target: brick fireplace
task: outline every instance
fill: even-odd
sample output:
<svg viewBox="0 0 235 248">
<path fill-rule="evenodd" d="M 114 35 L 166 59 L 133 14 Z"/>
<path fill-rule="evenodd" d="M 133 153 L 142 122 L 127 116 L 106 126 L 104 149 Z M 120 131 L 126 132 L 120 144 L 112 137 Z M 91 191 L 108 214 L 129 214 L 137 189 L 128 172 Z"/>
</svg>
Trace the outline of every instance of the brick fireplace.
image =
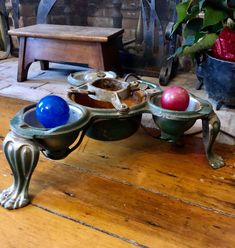
<svg viewBox="0 0 235 248">
<path fill-rule="evenodd" d="M 110 27 L 123 27 L 125 31 L 120 49 L 121 59 L 123 66 L 128 72 L 133 71 L 143 75 L 156 76 L 159 72 L 163 59 L 166 59 L 164 39 L 165 30 L 168 23 L 173 19 L 176 0 L 58 0 L 50 1 L 53 3 L 49 13 L 46 17 L 43 17 L 44 9 L 40 18 L 40 8 L 48 1 L 38 0 L 11 0 L 12 4 L 18 5 L 18 14 L 19 18 L 14 21 L 16 27 L 21 27 L 35 24 L 39 22 L 44 22 L 54 24 L 89 26 Z"/>
</svg>

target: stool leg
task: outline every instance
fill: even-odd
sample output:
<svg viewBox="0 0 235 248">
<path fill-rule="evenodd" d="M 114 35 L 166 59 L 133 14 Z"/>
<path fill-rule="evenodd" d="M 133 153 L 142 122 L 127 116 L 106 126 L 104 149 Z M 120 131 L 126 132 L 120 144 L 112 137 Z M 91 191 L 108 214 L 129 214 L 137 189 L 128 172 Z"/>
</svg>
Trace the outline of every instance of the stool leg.
<svg viewBox="0 0 235 248">
<path fill-rule="evenodd" d="M 109 71 L 109 70 L 117 72 L 117 74 L 120 74 L 121 72 L 121 68 L 120 63 L 118 50 L 112 42 L 108 42 L 103 44 L 97 43 L 95 48 L 94 49 L 94 56 L 91 57 L 88 61 L 89 66 L 92 68 L 99 70 Z"/>
<path fill-rule="evenodd" d="M 115 44 L 115 41 L 111 42 L 110 40 L 110 42 L 103 44 L 102 45 L 102 50 L 104 70 L 109 70 L 114 71 L 119 75 L 121 75 L 122 72 L 121 67 L 119 55 L 118 49 Z"/>
<path fill-rule="evenodd" d="M 0 203 L 4 208 L 9 209 L 15 209 L 20 208 L 26 205 L 30 202 L 28 194 L 28 189 L 31 176 L 37 164 L 39 157 L 39 149 L 33 141 L 20 137 L 16 135 L 11 131 L 6 137 L 3 144 L 3 149 L 6 157 L 13 173 L 14 179 L 12 186 L 2 191 L 0 195 Z"/>
<path fill-rule="evenodd" d="M 97 70 L 105 71 L 104 70 L 106 69 L 104 64 L 104 60 L 102 48 L 101 44 L 97 43 L 96 42 L 93 46 L 93 51 L 92 56 L 88 57 L 88 62 L 87 60 L 89 67 L 96 69 Z"/>
<path fill-rule="evenodd" d="M 27 80 L 28 71 L 30 66 L 34 61 L 34 59 L 31 53 L 30 54 L 30 49 L 28 52 L 27 45 L 27 37 L 20 37 L 19 40 L 20 44 L 19 49 L 19 54 L 18 69 L 17 80 L 18 82 L 22 82 Z"/>
</svg>

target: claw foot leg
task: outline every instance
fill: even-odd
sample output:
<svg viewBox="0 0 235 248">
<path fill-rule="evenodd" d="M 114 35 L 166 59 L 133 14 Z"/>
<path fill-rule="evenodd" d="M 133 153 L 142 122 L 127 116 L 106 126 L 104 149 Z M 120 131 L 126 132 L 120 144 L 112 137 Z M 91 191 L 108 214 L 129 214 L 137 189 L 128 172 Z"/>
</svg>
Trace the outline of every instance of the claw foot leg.
<svg viewBox="0 0 235 248">
<path fill-rule="evenodd" d="M 14 187 L 13 186 L 15 185 L 12 185 L 12 186 L 4 190 L 0 193 L 0 202 L 2 202 L 6 199 L 9 197 L 7 196 L 9 196 L 13 193 Z"/>
<path fill-rule="evenodd" d="M 224 166 L 224 162 L 222 157 L 214 153 L 214 152 L 212 149 L 213 145 L 218 134 L 220 130 L 220 121 L 217 116 L 213 111 L 208 117 L 202 120 L 203 134 L 203 141 L 207 158 L 208 158 L 209 163 L 212 167 L 212 168 L 216 169 L 220 168 Z"/>
<path fill-rule="evenodd" d="M 37 145 L 32 141 L 18 136 L 10 131 L 4 140 L 3 145 L 3 150 L 11 169 L 13 173 L 14 180 L 12 186 L 4 190 L 0 194 L 0 205 L 8 209 L 13 209 L 20 208 L 26 205 L 30 202 L 28 194 L 28 189 L 31 177 L 34 170 L 37 164 L 39 157 L 39 149 Z"/>
</svg>

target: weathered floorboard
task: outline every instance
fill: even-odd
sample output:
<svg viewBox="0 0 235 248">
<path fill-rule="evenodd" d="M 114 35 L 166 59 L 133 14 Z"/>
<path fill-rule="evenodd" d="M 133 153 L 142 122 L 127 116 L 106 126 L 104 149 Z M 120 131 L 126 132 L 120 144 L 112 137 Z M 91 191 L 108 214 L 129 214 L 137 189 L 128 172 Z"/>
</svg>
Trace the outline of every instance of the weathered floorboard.
<svg viewBox="0 0 235 248">
<path fill-rule="evenodd" d="M 235 244 L 234 234 L 235 224 L 235 218 L 204 209 L 188 204 L 176 199 L 172 199 L 165 195 L 151 193 L 124 183 L 117 182 L 84 172 L 71 166 L 57 163 L 47 160 L 41 159 L 38 167 L 35 172 L 31 185 L 31 193 L 34 197 L 32 202 L 34 206 L 49 210 L 59 215 L 62 215 L 99 230 L 124 240 L 151 247 L 224 247 L 233 247 Z M 4 187 L 11 182 L 11 178 L 9 168 L 1 169 L 1 175 L 4 175 Z M 1 155 L 0 163 L 6 166 Z M 2 189 L 2 182 L 0 186 Z"/>
<path fill-rule="evenodd" d="M 100 247 L 110 248 L 117 247 L 121 248 L 128 247 L 136 247 L 121 240 L 90 228 L 60 216 L 54 214 L 34 206 L 29 206 L 26 208 L 15 211 L 8 211 L 0 208 L 0 220 L 1 218 L 0 230 L 1 248 L 9 248 L 14 247 L 21 248 L 25 247 L 30 248 L 41 247 L 46 248 L 59 247 L 64 248 L 87 247 Z"/>
<path fill-rule="evenodd" d="M 96 141 L 89 139 L 84 140 L 80 148 L 66 158 L 64 162 L 68 164 L 81 167 L 96 174 L 100 174 L 104 177 L 120 181 L 125 181 L 149 191 L 168 195 L 196 205 L 201 205 L 219 211 L 224 211 L 235 216 L 235 187 L 235 158 L 234 147 L 226 145 L 217 144 L 216 151 L 225 158 L 226 167 L 214 171 L 209 165 L 204 152 L 202 141 L 200 138 L 190 137 L 185 140 L 185 146 L 180 148 L 168 143 L 154 139 L 144 132 L 140 130 L 138 133 L 123 141 L 113 142 L 106 142 Z M 95 164 L 90 162 L 95 160 Z"/>
</svg>

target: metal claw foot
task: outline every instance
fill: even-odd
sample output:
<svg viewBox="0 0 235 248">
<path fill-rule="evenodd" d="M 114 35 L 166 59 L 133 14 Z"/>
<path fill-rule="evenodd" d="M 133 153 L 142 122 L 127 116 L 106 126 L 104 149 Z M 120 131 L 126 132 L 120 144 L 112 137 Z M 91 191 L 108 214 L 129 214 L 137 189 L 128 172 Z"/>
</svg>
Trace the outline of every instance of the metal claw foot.
<svg viewBox="0 0 235 248">
<path fill-rule="evenodd" d="M 213 153 L 208 154 L 208 157 L 207 155 L 209 163 L 212 167 L 212 168 L 217 169 L 218 169 L 224 166 L 224 161 L 222 157 L 212 152 Z"/>
<path fill-rule="evenodd" d="M 7 189 L 4 190 L 0 195 L 0 200 L 1 206 L 2 206 L 7 209 L 11 209 L 9 210 L 20 208 L 25 206 L 28 205 L 29 201 L 28 195 L 25 191 L 19 192 L 12 187 L 12 186 Z"/>
<path fill-rule="evenodd" d="M 12 186 L 2 191 L 0 195 L 0 203 L 4 208 L 9 209 L 16 209 L 25 206 L 30 202 L 28 194 L 28 189 L 31 177 L 32 174 L 37 164 L 39 157 L 39 151 L 38 147 L 35 143 L 28 139 L 23 138 L 16 135 L 11 131 L 6 137 L 3 143 L 3 150 L 13 173 L 14 179 Z"/>
<path fill-rule="evenodd" d="M 213 152 L 212 147 L 218 134 L 220 130 L 220 121 L 217 116 L 213 111 L 208 117 L 202 120 L 203 132 L 203 139 L 206 155 L 208 159 L 209 163 L 212 167 L 212 168 L 216 169 L 220 168 L 224 166 L 224 162 L 222 157 L 218 155 Z"/>
</svg>

